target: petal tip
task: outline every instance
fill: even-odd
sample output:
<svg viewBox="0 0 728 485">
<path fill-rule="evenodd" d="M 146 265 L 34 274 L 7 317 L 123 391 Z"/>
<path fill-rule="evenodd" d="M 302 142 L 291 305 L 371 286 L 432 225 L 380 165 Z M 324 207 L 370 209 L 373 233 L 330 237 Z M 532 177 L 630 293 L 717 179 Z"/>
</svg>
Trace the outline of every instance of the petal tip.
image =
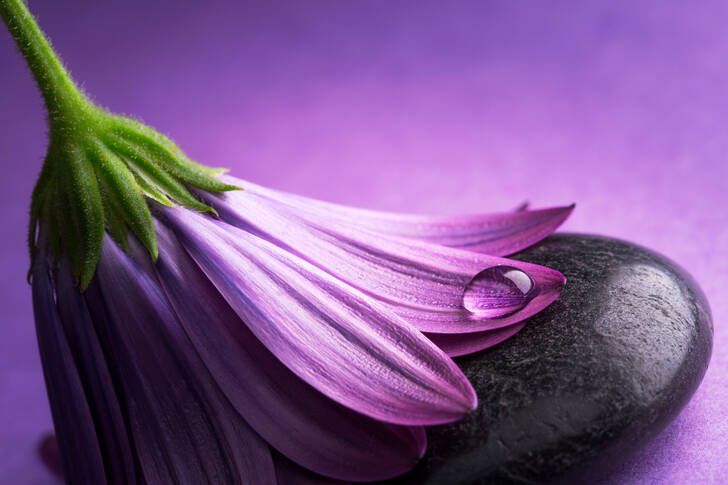
<svg viewBox="0 0 728 485">
<path fill-rule="evenodd" d="M 560 292 L 565 286 L 567 282 L 567 279 L 563 273 L 557 271 L 557 272 L 559 276 L 559 284 L 557 290 L 558 291 Z"/>
<path fill-rule="evenodd" d="M 474 394 L 472 399 L 468 407 L 468 408 L 467 412 L 469 413 L 477 409 L 478 407 L 478 398 L 476 394 Z"/>
<path fill-rule="evenodd" d="M 575 208 L 576 204 L 576 203 L 572 202 L 571 204 L 564 206 L 563 206 L 559 208 L 559 212 L 563 215 L 563 219 L 560 221 L 562 222 L 568 218 Z"/>
<path fill-rule="evenodd" d="M 468 380 L 468 386 L 466 390 L 460 395 L 461 399 L 458 403 L 460 406 L 460 416 L 455 419 L 455 420 L 463 418 L 466 415 L 478 408 L 478 397 L 476 392 L 471 383 Z"/>
</svg>

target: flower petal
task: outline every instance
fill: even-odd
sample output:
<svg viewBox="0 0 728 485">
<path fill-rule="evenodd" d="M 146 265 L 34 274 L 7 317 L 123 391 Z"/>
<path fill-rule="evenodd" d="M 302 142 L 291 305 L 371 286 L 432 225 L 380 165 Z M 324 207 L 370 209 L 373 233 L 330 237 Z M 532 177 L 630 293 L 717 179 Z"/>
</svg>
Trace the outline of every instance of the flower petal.
<svg viewBox="0 0 728 485">
<path fill-rule="evenodd" d="M 355 208 L 316 200 L 270 189 L 242 180 L 227 176 L 235 184 L 245 188 L 243 192 L 232 192 L 224 196 L 233 204 L 248 193 L 264 197 L 300 217 L 310 219 L 313 223 L 334 220 L 340 224 L 346 224 L 378 233 L 420 240 L 426 242 L 498 256 L 513 254 L 534 244 L 551 234 L 569 217 L 574 205 L 527 211 L 527 204 L 519 206 L 516 211 L 485 214 L 446 216 L 435 216 L 381 212 Z M 210 198 L 209 203 L 213 202 L 215 198 Z"/>
<path fill-rule="evenodd" d="M 150 483 L 274 483 L 274 470 L 268 446 L 243 420 L 224 397 L 199 358 L 154 279 L 106 237 L 104 242 L 96 278 L 87 292 L 87 299 L 92 298 L 103 303 L 92 308 L 93 319 L 106 352 L 113 353 L 124 393 L 132 433 L 146 481 Z"/>
<path fill-rule="evenodd" d="M 428 338 L 451 357 L 455 357 L 470 354 L 493 346 L 506 340 L 514 335 L 524 327 L 526 323 L 525 321 L 497 329 L 473 333 L 461 334 L 448 334 L 426 333 Z"/>
<path fill-rule="evenodd" d="M 108 480 L 112 483 L 136 483 L 134 463 L 125 423 L 105 357 L 97 336 L 84 299 L 74 283 L 70 266 L 65 258 L 60 261 L 56 276 L 56 287 L 58 306 L 62 322 L 70 347 L 78 365 L 79 374 L 89 403 L 95 426 Z"/>
<path fill-rule="evenodd" d="M 236 196 L 235 207 L 221 199 L 211 202 L 224 220 L 285 248 L 339 279 L 371 296 L 422 331 L 438 333 L 468 333 L 504 327 L 520 321 L 542 310 L 557 298 L 566 279 L 558 272 L 538 265 L 430 244 L 415 240 L 375 233 L 338 223 L 334 220 L 314 222 L 300 217 L 253 193 L 242 192 Z M 532 280 L 533 288 L 527 295 L 514 295 L 521 297 L 521 303 L 504 312 L 500 307 L 511 302 L 498 281 L 483 277 L 467 296 L 475 299 L 466 305 L 466 290 L 479 274 L 493 267 L 509 267 L 525 273 L 523 278 Z M 482 310 L 492 310 L 487 319 Z M 476 307 L 479 311 L 471 311 L 465 306 Z"/>
<path fill-rule="evenodd" d="M 296 376 L 263 346 L 223 298 L 167 228 L 158 223 L 157 227 L 160 255 L 156 265 L 162 285 L 187 334 L 207 367 L 230 402 L 253 428 L 272 446 L 302 466 L 323 475 L 354 481 L 375 481 L 393 477 L 408 471 L 424 453 L 426 444 L 425 432 L 421 427 L 413 428 L 384 423 L 357 413 L 331 400 Z M 298 467 L 292 465 L 285 470 Z"/>
<path fill-rule="evenodd" d="M 93 421 L 80 378 L 57 311 L 48 263 L 45 256 L 41 254 L 35 259 L 32 278 L 32 290 L 36 330 L 42 365 L 55 428 L 60 448 L 60 457 L 67 483 L 106 483 L 105 471 Z"/>
<path fill-rule="evenodd" d="M 273 452 L 274 463 L 276 469 L 277 485 L 346 485 L 346 482 L 317 475 L 310 471 L 297 465 L 279 453 Z"/>
<path fill-rule="evenodd" d="M 298 376 L 337 402 L 376 419 L 393 423 L 413 425 L 444 423 L 458 419 L 475 407 L 477 398 L 470 384 L 453 361 L 414 328 L 363 294 L 294 255 L 248 232 L 186 210 L 160 209 L 182 243 L 231 306 L 261 342 Z"/>
</svg>

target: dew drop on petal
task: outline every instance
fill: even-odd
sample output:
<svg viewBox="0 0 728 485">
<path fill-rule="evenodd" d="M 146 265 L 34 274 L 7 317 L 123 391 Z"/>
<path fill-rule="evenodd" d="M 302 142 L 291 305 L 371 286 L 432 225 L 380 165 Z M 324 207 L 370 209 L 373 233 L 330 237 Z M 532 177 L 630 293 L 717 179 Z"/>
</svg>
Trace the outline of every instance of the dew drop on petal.
<svg viewBox="0 0 728 485">
<path fill-rule="evenodd" d="M 534 295 L 535 283 L 527 273 L 511 266 L 502 265 L 488 268 L 478 273 L 465 287 L 462 300 L 462 306 L 467 310 L 472 313 L 475 318 L 496 318 L 508 315 L 524 307 Z"/>
</svg>

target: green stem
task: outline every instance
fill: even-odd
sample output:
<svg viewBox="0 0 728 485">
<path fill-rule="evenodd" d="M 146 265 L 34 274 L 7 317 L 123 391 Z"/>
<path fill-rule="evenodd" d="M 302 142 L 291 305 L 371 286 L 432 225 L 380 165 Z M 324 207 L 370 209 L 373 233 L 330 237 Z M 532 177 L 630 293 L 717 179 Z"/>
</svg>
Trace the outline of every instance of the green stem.
<svg viewBox="0 0 728 485">
<path fill-rule="evenodd" d="M 0 0 L 0 13 L 28 65 L 31 70 L 44 99 L 49 115 L 52 129 L 55 121 L 74 117 L 89 103 L 83 94 L 74 82 L 51 46 L 48 39 L 39 27 L 23 0 Z"/>
<path fill-rule="evenodd" d="M 32 196 L 29 241 L 32 261 L 40 247 L 50 247 L 55 257 L 66 254 L 81 288 L 85 289 L 95 273 L 106 231 L 110 231 L 120 244 L 126 246 L 128 229 L 132 231 L 155 260 L 158 253 L 157 237 L 148 199 L 167 205 L 177 204 L 189 209 L 214 213 L 214 209 L 199 201 L 188 191 L 188 185 L 212 192 L 219 192 L 239 189 L 214 178 L 219 171 L 206 167 L 191 160 L 170 140 L 151 128 L 133 119 L 112 114 L 92 104 L 73 81 L 28 9 L 24 0 L 0 0 L 0 13 L 28 64 L 43 96 L 49 114 L 50 138 L 44 165 Z M 47 242 L 37 240 L 41 228 L 47 235 Z"/>
</svg>

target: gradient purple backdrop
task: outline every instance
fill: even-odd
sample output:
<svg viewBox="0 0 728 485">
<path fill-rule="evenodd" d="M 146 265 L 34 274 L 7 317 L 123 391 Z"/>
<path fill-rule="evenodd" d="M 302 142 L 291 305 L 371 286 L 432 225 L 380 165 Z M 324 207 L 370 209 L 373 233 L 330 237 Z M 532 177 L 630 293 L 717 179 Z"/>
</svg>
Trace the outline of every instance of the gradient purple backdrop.
<svg viewBox="0 0 728 485">
<path fill-rule="evenodd" d="M 728 3 L 655 1 L 487 2 L 272 2 L 133 1 L 121 2 L 30 0 L 31 8 L 77 78 L 99 102 L 114 111 L 132 113 L 172 136 L 189 155 L 207 164 L 230 167 L 235 175 L 275 188 L 347 204 L 387 210 L 448 213 L 511 209 L 526 199 L 536 207 L 577 202 L 576 210 L 564 229 L 604 234 L 634 241 L 666 254 L 692 272 L 707 294 L 715 317 L 714 356 L 703 384 L 680 416 L 655 440 L 614 474 L 609 483 L 721 483 L 728 475 L 728 352 L 728 332 L 723 325 L 728 318 L 728 135 Z M 0 29 L 0 202 L 3 230 L 0 242 L 0 483 L 29 484 L 54 483 L 36 459 L 34 445 L 51 424 L 34 334 L 25 241 L 29 196 L 46 147 L 42 104 L 29 73 L 5 29 Z"/>
</svg>

